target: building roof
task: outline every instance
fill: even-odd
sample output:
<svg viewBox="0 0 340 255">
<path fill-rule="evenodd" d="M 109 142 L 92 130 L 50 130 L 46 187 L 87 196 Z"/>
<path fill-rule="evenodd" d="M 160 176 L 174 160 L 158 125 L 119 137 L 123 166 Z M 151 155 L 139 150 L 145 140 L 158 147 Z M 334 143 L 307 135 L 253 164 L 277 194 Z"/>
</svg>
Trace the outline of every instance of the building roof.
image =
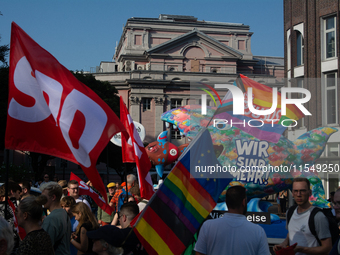
<svg viewBox="0 0 340 255">
<path fill-rule="evenodd" d="M 153 18 L 135 17 L 129 18 L 128 21 L 144 22 L 161 23 L 167 22 L 178 23 L 195 23 L 195 25 L 201 25 L 205 26 L 210 25 L 219 26 L 232 27 L 236 27 L 239 29 L 249 29 L 249 26 L 242 23 L 219 22 L 213 21 L 198 20 L 196 17 L 187 15 L 178 15 L 164 14 L 160 14 L 158 18 Z"/>
<path fill-rule="evenodd" d="M 158 51 L 162 49 L 162 48 L 166 48 L 170 46 L 170 45 L 174 45 L 178 43 L 179 41 L 184 40 L 188 38 L 193 36 L 197 36 L 205 39 L 211 43 L 218 46 L 220 49 L 238 58 L 242 58 L 243 54 L 235 49 L 224 44 L 210 36 L 209 36 L 195 28 L 193 30 L 187 33 L 174 38 L 170 40 L 155 46 L 147 50 L 146 49 L 146 53 L 153 53 Z"/>
</svg>

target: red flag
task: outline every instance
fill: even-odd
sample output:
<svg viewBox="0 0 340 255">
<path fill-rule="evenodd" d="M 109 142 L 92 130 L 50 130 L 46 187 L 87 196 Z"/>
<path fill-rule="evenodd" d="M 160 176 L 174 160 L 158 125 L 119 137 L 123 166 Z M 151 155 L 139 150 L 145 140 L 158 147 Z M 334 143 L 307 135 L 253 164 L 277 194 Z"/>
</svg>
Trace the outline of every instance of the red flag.
<svg viewBox="0 0 340 255">
<path fill-rule="evenodd" d="M 151 163 L 146 153 L 144 146 L 136 129 L 133 123 L 133 121 L 123 101 L 122 97 L 120 97 L 120 117 L 121 121 L 129 134 L 130 137 L 127 143 L 122 135 L 122 154 L 123 156 L 126 150 L 131 150 L 135 158 L 132 162 L 136 162 L 141 197 L 146 199 L 150 199 L 154 193 L 152 181 L 150 176 L 149 171 L 151 167 Z M 126 144 L 125 147 L 123 145 Z M 132 161 L 125 161 L 130 162 Z"/>
<path fill-rule="evenodd" d="M 110 215 L 114 212 L 113 208 L 108 205 L 106 201 L 102 198 L 92 189 L 83 181 L 76 175 L 72 172 L 71 171 L 70 180 L 74 180 L 78 181 L 79 185 L 79 195 L 89 195 L 95 202 L 100 208 Z"/>
<path fill-rule="evenodd" d="M 91 90 L 76 79 L 72 73 L 63 66 L 48 52 L 39 45 L 22 30 L 18 25 L 13 22 L 11 35 L 10 56 L 8 114 L 5 141 L 5 148 L 14 149 L 47 154 L 62 158 L 80 164 L 84 172 L 97 190 L 106 198 L 106 189 L 96 168 L 96 162 L 101 152 L 115 133 L 123 131 L 126 136 L 125 128 L 111 109 Z"/>
</svg>

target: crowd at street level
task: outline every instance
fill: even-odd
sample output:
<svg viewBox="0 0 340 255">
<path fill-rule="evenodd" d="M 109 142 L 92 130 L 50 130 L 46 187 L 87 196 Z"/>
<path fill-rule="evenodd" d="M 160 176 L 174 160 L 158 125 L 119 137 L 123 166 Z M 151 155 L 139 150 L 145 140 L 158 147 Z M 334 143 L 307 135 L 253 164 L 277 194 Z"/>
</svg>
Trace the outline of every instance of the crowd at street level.
<svg viewBox="0 0 340 255">
<path fill-rule="evenodd" d="M 8 188 L 8 198 L 15 208 L 9 207 L 9 214 L 5 221 L 4 207 L 6 195 L 4 185 L 0 187 L 0 254 L 26 254 L 147 254 L 130 226 L 131 222 L 140 210 L 139 206 L 144 207 L 147 202 L 139 197 L 137 180 L 133 174 L 127 177 L 127 193 L 124 187 L 126 183 L 122 183 L 119 187 L 116 183 L 108 183 L 108 202 L 116 211 L 111 216 L 99 209 L 97 214 L 91 210 L 91 204 L 83 197 L 79 196 L 79 185 L 77 181 L 46 182 L 40 186 L 42 193 L 38 196 L 29 196 L 29 184 L 23 182 L 19 184 L 9 181 Z M 247 208 L 247 199 L 245 187 L 240 186 L 233 186 L 226 191 L 226 203 L 229 211 L 221 218 L 206 221 L 201 227 L 195 249 L 196 255 L 205 254 L 270 254 L 267 238 L 263 228 L 246 220 L 245 215 Z M 340 245 L 339 238 L 333 243 L 328 219 L 321 211 L 317 212 L 313 219 L 316 234 L 311 229 L 309 220 L 314 207 L 308 202 L 311 195 L 310 184 L 307 178 L 294 178 L 292 192 L 296 205 L 287 211 L 287 225 L 288 233 L 286 239 L 280 244 L 274 246 L 274 251 L 278 254 L 292 254 L 290 250 L 294 250 L 295 254 L 340 254 Z M 338 222 L 340 219 L 340 189 L 334 195 L 332 203 Z M 16 215 L 19 230 L 15 227 L 13 214 Z"/>
<path fill-rule="evenodd" d="M 145 206 L 145 202 L 140 198 L 137 178 L 133 175 L 127 175 L 127 182 L 120 185 L 113 183 L 108 184 L 108 202 L 116 211 L 110 215 L 94 206 L 88 201 L 89 197 L 79 195 L 79 183 L 74 180 L 68 181 L 50 182 L 47 177 L 39 186 L 41 194 L 37 196 L 30 195 L 31 186 L 28 182 L 24 181 L 19 184 L 12 181 L 8 182 L 8 195 L 5 194 L 5 185 L 0 186 L 0 254 L 34 255 L 45 254 L 100 254 L 147 254 L 132 230 L 130 223 L 140 211 L 138 204 L 142 202 L 140 206 Z M 8 198 L 7 216 L 5 210 L 5 199 Z M 14 223 L 16 218 L 18 226 Z"/>
</svg>

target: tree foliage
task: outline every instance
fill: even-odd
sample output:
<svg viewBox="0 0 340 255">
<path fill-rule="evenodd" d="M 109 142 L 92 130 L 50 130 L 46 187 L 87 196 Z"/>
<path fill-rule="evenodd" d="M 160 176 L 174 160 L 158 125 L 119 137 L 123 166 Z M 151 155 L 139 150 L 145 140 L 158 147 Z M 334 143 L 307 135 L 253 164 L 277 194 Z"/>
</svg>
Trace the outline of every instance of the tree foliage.
<svg viewBox="0 0 340 255">
<path fill-rule="evenodd" d="M 117 89 L 108 82 L 103 82 L 95 79 L 93 75 L 89 74 L 85 74 L 82 72 L 73 72 L 76 78 L 90 88 L 115 112 L 118 117 L 119 115 L 119 98 L 117 94 L 118 93 Z M 121 155 L 122 155 L 121 147 L 117 146 L 110 142 L 109 142 L 105 149 L 103 150 L 98 159 L 98 162 L 102 162 L 106 164 L 110 167 L 114 169 L 120 177 L 123 182 L 124 180 L 125 172 L 131 173 L 135 167 L 135 164 L 123 164 Z"/>
<path fill-rule="evenodd" d="M 4 142 L 6 123 L 7 116 L 8 94 L 8 83 L 9 69 L 8 65 L 6 61 L 6 57 L 8 56 L 9 50 L 9 46 L 7 45 L 3 45 L 1 46 L 0 47 L 0 149 L 1 151 L 4 147 Z M 1 40 L 1 35 L 0 37 L 0 42 Z"/>
<path fill-rule="evenodd" d="M 3 45 L 1 46 L 0 47 L 0 60 L 1 64 L 0 67 L 7 67 L 8 65 L 6 59 L 6 58 L 8 55 L 9 50 L 9 46 L 7 45 Z M 1 36 L 0 39 L 1 41 Z"/>
<path fill-rule="evenodd" d="M 0 117 L 0 149 L 1 151 L 4 147 L 4 141 L 6 125 L 7 114 L 8 96 L 8 82 L 9 68 L 7 67 L 0 67 Z"/>
</svg>

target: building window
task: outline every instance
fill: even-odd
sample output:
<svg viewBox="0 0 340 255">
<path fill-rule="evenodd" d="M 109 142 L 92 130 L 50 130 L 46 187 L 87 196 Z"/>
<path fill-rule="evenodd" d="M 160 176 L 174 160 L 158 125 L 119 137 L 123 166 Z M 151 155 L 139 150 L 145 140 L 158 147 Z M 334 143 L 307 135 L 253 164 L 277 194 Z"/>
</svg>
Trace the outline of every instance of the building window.
<svg viewBox="0 0 340 255">
<path fill-rule="evenodd" d="M 135 35 L 135 45 L 142 45 L 142 36 L 140 35 Z"/>
<path fill-rule="evenodd" d="M 297 47 L 297 66 L 303 65 L 304 63 L 304 43 L 302 34 L 298 31 L 296 32 L 297 34 L 297 45 L 296 43 Z"/>
<path fill-rule="evenodd" d="M 143 98 L 142 105 L 143 103 L 143 111 L 147 111 L 151 110 L 151 98 Z"/>
<path fill-rule="evenodd" d="M 297 87 L 300 88 L 304 88 L 304 77 L 299 77 L 301 78 L 297 78 Z M 305 126 L 304 119 L 305 118 L 300 118 L 302 119 L 298 120 L 298 124 L 297 127 L 300 128 L 304 127 Z M 303 98 L 303 97 L 302 93 L 298 93 L 298 98 Z"/>
<path fill-rule="evenodd" d="M 336 72 L 332 73 L 325 74 L 325 94 L 326 114 L 326 124 L 336 124 L 337 122 L 337 73 Z"/>
<path fill-rule="evenodd" d="M 327 157 L 339 157 L 339 147 L 338 149 L 339 144 L 337 143 L 329 143 L 327 146 Z"/>
<path fill-rule="evenodd" d="M 182 100 L 180 99 L 171 99 L 171 109 L 174 109 L 182 106 Z M 171 128 L 171 139 L 181 139 L 181 135 L 179 130 L 173 129 L 172 125 Z"/>
<path fill-rule="evenodd" d="M 324 37 L 323 39 L 325 43 L 324 44 L 324 51 L 325 57 L 326 59 L 335 57 L 336 55 L 336 17 L 334 16 L 326 18 L 323 21 L 324 28 Z"/>
<path fill-rule="evenodd" d="M 171 99 L 171 109 L 174 109 L 182 106 L 181 103 L 182 105 L 182 100 L 180 99 Z"/>
<path fill-rule="evenodd" d="M 211 100 L 209 99 L 206 100 L 206 105 L 209 106 L 210 106 Z M 198 105 L 202 105 L 202 99 L 198 99 Z"/>
<path fill-rule="evenodd" d="M 245 50 L 245 41 L 243 40 L 239 40 L 238 43 L 238 49 L 241 50 Z"/>
</svg>

